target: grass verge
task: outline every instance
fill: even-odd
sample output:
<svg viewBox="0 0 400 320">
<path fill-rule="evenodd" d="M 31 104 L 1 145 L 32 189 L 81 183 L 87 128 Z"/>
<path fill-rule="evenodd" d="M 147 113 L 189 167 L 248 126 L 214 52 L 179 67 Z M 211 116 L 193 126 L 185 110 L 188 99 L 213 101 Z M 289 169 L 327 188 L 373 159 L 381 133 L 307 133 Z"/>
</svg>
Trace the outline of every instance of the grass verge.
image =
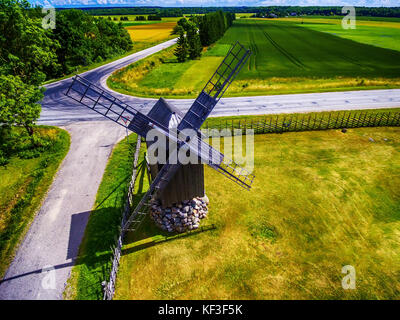
<svg viewBox="0 0 400 320">
<path fill-rule="evenodd" d="M 43 83 L 43 85 L 50 84 L 61 80 L 66 79 L 74 75 L 89 71 L 99 67 L 118 60 L 135 53 L 157 45 L 164 42 L 174 38 L 177 36 L 173 36 L 169 35 L 164 38 L 161 38 L 155 41 L 150 40 L 146 41 L 133 41 L 133 49 L 121 55 L 118 55 L 100 62 L 91 64 L 87 66 L 79 66 L 75 73 L 66 75 L 56 79 L 52 79 L 47 81 Z"/>
<path fill-rule="evenodd" d="M 17 246 L 27 231 L 47 191 L 51 184 L 59 166 L 68 151 L 70 143 L 70 138 L 68 133 L 64 130 L 58 128 L 46 126 L 40 126 L 35 128 L 35 134 L 37 138 L 47 141 L 46 147 L 40 151 L 24 146 L 25 150 L 21 151 L 18 155 L 14 155 L 7 159 L 8 163 L 0 167 L 0 277 L 4 276 L 6 270 L 13 258 Z M 21 128 L 13 128 L 13 131 L 19 132 L 25 130 Z"/>
</svg>

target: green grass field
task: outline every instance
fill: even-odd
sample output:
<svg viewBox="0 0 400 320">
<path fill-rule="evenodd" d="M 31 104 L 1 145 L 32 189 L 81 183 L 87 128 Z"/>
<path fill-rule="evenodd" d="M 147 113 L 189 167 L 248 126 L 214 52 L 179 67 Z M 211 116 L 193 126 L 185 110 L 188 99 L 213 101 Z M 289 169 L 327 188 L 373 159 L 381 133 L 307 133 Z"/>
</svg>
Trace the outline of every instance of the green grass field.
<svg viewBox="0 0 400 320">
<path fill-rule="evenodd" d="M 400 241 L 398 233 L 400 196 L 398 187 L 400 159 L 400 128 L 364 128 L 350 129 L 344 134 L 337 130 L 261 135 L 255 135 L 255 169 L 256 181 L 251 192 L 244 191 L 212 170 L 206 169 L 206 189 L 211 201 L 209 220 L 204 220 L 202 226 L 216 224 L 218 229 L 183 238 L 160 230 L 147 218 L 139 231 L 135 235 L 129 234 L 125 242 L 116 298 L 122 299 L 205 298 L 330 298 L 392 298 L 399 293 L 400 287 L 391 285 L 398 269 L 398 256 L 396 247 Z M 130 145 L 124 139 L 114 149 L 103 177 L 80 251 L 64 297 L 70 299 L 102 299 L 100 283 L 108 277 L 111 253 L 109 247 L 113 245 L 126 194 L 126 187 L 132 171 L 132 161 L 136 139 L 134 134 L 129 137 Z M 361 273 L 356 292 L 345 292 L 340 289 L 341 265 L 353 263 Z M 135 189 L 137 203 L 149 186 L 143 165 L 145 147 L 142 147 Z M 220 123 L 238 122 L 238 117 L 210 118 L 205 126 L 219 128 Z M 188 267 L 178 268 L 176 280 L 172 279 L 167 271 L 176 265 Z M 241 117 L 240 121 L 257 122 L 265 117 Z M 316 113 L 318 117 L 326 118 L 328 113 Z M 320 271 L 323 278 L 312 281 Z M 228 272 L 226 276 L 218 267 L 217 263 Z M 371 110 L 378 113 L 389 110 Z M 236 281 L 242 284 L 238 287 L 234 286 Z M 219 283 L 214 289 L 211 283 Z M 204 265 L 196 262 L 204 260 Z"/>
<path fill-rule="evenodd" d="M 206 191 L 210 199 L 210 212 L 208 220 L 203 221 L 202 225 L 215 224 L 217 229 L 181 238 L 168 238 L 147 219 L 139 230 L 126 238 L 117 281 L 116 299 L 397 299 L 400 293 L 399 276 L 400 257 L 398 253 L 400 218 L 400 175 L 400 128 L 364 128 L 348 130 L 344 135 L 340 130 L 262 135 L 255 136 L 255 182 L 250 192 L 243 190 L 210 168 L 206 169 Z M 341 286 L 342 267 L 350 264 L 356 268 L 356 290 L 343 290 Z M 146 176 L 143 172 L 142 186 L 148 186 Z"/>
<path fill-rule="evenodd" d="M 314 24 L 309 23 L 306 27 L 295 21 L 288 21 L 257 19 L 238 19 L 220 40 L 206 51 L 200 60 L 179 63 L 175 62 L 172 49 L 163 59 L 163 63 L 154 65 L 147 69 L 138 77 L 134 65 L 116 73 L 108 82 L 113 89 L 126 93 L 140 96 L 195 97 L 229 49 L 230 44 L 238 40 L 244 45 L 252 50 L 253 54 L 248 63 L 227 92 L 226 96 L 237 96 L 330 91 L 361 89 L 396 88 L 400 86 L 400 52 L 370 45 L 339 37 L 326 32 L 317 31 L 308 27 L 323 29 L 330 24 L 321 24 L 318 19 L 314 19 Z M 390 35 L 394 35 L 399 29 L 385 27 L 380 29 L 390 30 Z M 384 22 L 388 24 L 400 25 L 393 22 Z M 364 29 L 360 29 L 359 33 L 365 33 Z M 372 40 L 375 35 L 369 35 Z"/>
<path fill-rule="evenodd" d="M 297 22 L 299 26 L 305 27 L 317 31 L 325 32 L 337 36 L 363 43 L 389 49 L 400 51 L 400 19 L 388 20 L 380 20 L 376 19 L 372 20 L 360 20 L 357 22 L 356 29 L 343 29 L 341 24 L 342 20 L 342 17 L 338 17 L 334 19 L 315 19 L 305 18 L 291 19 L 289 21 Z M 282 19 L 284 22 L 290 19 L 283 19 Z"/>
<path fill-rule="evenodd" d="M 48 143 L 46 147 L 39 151 L 32 149 L 29 142 L 21 143 L 20 154 L 11 156 L 8 164 L 0 166 L 0 278 L 2 277 L 13 257 L 15 249 L 17 245 L 27 230 L 35 215 L 46 193 L 61 162 L 67 153 L 70 145 L 70 137 L 66 131 L 53 127 L 41 126 L 34 129 L 38 138 L 43 139 Z M 14 128 L 15 133 L 23 132 L 23 128 Z"/>
</svg>

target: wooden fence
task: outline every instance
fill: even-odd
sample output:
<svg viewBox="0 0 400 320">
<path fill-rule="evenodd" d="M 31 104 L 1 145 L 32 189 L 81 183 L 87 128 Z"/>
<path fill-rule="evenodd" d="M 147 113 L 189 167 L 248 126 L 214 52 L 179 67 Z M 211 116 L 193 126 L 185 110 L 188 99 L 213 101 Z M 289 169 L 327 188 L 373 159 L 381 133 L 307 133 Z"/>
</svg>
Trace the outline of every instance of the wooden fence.
<svg viewBox="0 0 400 320">
<path fill-rule="evenodd" d="M 123 227 L 130 214 L 132 210 L 134 194 L 134 188 L 137 175 L 138 163 L 141 145 L 141 138 L 142 137 L 138 136 L 134 158 L 134 162 L 132 175 L 130 183 L 128 189 L 128 193 L 127 198 L 122 215 L 119 235 L 114 246 L 111 248 L 112 252 L 111 265 L 110 275 L 108 281 L 104 281 L 102 284 L 104 293 L 103 300 L 112 300 L 115 292 L 115 286 L 116 280 L 123 243 L 123 239 L 125 234 Z"/>
<path fill-rule="evenodd" d="M 232 131 L 236 129 L 242 130 L 242 134 L 246 134 L 247 129 L 254 130 L 255 134 L 277 133 L 305 131 L 350 128 L 389 126 L 400 126 L 400 112 L 373 112 L 369 111 L 363 112 L 345 111 L 343 112 L 315 113 L 288 115 L 272 115 L 254 119 L 244 119 L 222 120 L 219 122 L 212 121 L 210 125 L 207 121 L 202 130 L 205 135 L 212 136 L 212 129 L 225 130 Z"/>
</svg>

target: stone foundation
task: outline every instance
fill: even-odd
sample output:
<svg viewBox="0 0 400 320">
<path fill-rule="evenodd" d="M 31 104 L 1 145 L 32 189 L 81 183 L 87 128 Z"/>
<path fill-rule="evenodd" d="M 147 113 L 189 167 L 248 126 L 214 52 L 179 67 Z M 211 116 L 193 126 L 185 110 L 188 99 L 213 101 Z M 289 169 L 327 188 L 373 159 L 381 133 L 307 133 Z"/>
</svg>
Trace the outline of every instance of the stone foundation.
<svg viewBox="0 0 400 320">
<path fill-rule="evenodd" d="M 203 197 L 198 197 L 191 200 L 186 200 L 169 208 L 162 208 L 159 203 L 151 203 L 150 216 L 160 228 L 169 232 L 178 232 L 180 233 L 199 228 L 200 220 L 207 217 L 209 200 L 207 196 Z"/>
</svg>

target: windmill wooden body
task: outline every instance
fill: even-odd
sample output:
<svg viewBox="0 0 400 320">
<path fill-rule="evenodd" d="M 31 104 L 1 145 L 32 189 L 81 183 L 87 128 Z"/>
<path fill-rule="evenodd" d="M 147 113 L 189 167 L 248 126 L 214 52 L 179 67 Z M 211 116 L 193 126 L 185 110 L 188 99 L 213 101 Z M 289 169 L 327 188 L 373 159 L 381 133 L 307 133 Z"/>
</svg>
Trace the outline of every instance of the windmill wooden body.
<svg viewBox="0 0 400 320">
<path fill-rule="evenodd" d="M 163 134 L 176 145 L 177 150 L 189 150 L 198 156 L 199 160 L 224 175 L 244 188 L 249 190 L 253 181 L 254 176 L 202 140 L 200 128 L 240 70 L 246 62 L 251 53 L 237 42 L 230 49 L 228 53 L 187 112 L 184 115 L 181 111 L 160 98 L 147 115 L 121 101 L 106 91 L 96 86 L 79 76 L 75 76 L 67 91 L 66 95 L 145 138 L 149 131 L 154 129 Z M 167 208 L 173 204 L 184 207 L 190 199 L 196 203 L 195 199 L 204 196 L 204 171 L 203 164 L 192 164 L 184 165 L 169 158 L 166 163 L 151 166 L 152 182 L 150 188 L 134 210 L 124 226 L 124 230 L 135 230 L 140 224 L 154 202 L 159 201 L 162 207 Z M 192 129 L 195 135 L 181 137 L 185 129 Z M 196 183 L 188 187 L 189 178 Z M 174 130 L 170 130 L 173 122 Z M 184 231 L 184 227 L 177 231 Z"/>
<path fill-rule="evenodd" d="M 180 166 L 175 175 L 168 184 L 168 186 L 161 191 L 157 200 L 159 200 L 163 208 L 171 207 L 175 204 L 198 197 L 204 197 L 205 193 L 204 186 L 204 165 L 200 163 L 198 164 L 188 164 Z M 147 115 L 149 117 L 156 120 L 170 130 L 174 130 L 184 117 L 184 113 L 179 110 L 162 98 L 160 98 Z M 156 159 L 150 159 L 150 168 L 151 178 L 154 179 L 163 166 L 157 163 Z M 148 149 L 151 148 L 152 142 L 146 141 Z M 168 140 L 166 144 L 168 146 Z"/>
</svg>

